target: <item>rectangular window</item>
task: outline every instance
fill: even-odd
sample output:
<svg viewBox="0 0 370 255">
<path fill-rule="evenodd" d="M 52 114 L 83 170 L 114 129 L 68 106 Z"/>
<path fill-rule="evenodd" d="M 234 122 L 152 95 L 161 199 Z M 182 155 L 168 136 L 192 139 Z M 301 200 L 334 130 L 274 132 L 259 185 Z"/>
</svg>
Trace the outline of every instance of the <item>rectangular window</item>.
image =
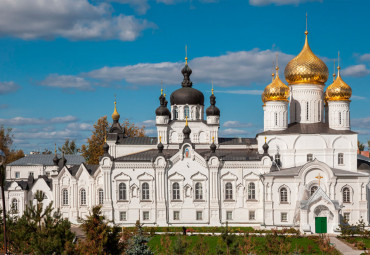
<svg viewBox="0 0 370 255">
<path fill-rule="evenodd" d="M 232 211 L 227 211 L 226 214 L 226 219 L 228 220 L 232 220 Z"/>
<path fill-rule="evenodd" d="M 350 220 L 350 213 L 349 212 L 345 212 L 343 215 L 343 219 L 347 222 L 351 221 Z"/>
<path fill-rule="evenodd" d="M 144 211 L 143 214 L 143 220 L 145 221 L 149 220 L 149 211 Z"/>
<path fill-rule="evenodd" d="M 30 176 L 34 177 L 34 173 L 33 172 L 29 172 L 29 176 Z"/>
<path fill-rule="evenodd" d="M 120 214 L 120 221 L 126 221 L 127 219 L 127 215 L 126 211 L 121 211 Z"/>
<path fill-rule="evenodd" d="M 20 172 L 15 172 L 15 177 L 16 179 L 20 178 Z"/>
<path fill-rule="evenodd" d="M 255 211 L 249 211 L 249 220 L 255 220 Z"/>
<path fill-rule="evenodd" d="M 202 211 L 197 211 L 196 214 L 196 220 L 202 220 Z"/>
<path fill-rule="evenodd" d="M 343 153 L 339 153 L 338 156 L 338 165 L 343 165 L 344 163 L 344 154 Z"/>
<path fill-rule="evenodd" d="M 286 212 L 282 212 L 281 215 L 281 222 L 287 222 L 287 213 Z"/>
<path fill-rule="evenodd" d="M 174 211 L 173 214 L 173 220 L 180 220 L 180 212 L 178 211 Z"/>
<path fill-rule="evenodd" d="M 307 162 L 309 162 L 313 161 L 313 154 L 307 154 Z"/>
</svg>

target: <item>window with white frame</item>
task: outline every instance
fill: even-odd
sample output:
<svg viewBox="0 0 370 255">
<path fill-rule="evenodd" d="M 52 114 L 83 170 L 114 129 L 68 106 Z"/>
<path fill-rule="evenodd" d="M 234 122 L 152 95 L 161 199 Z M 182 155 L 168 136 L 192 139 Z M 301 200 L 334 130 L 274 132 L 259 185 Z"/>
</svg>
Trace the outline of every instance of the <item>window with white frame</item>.
<svg viewBox="0 0 370 255">
<path fill-rule="evenodd" d="M 202 200 L 203 198 L 203 193 L 202 184 L 199 182 L 198 181 L 195 185 L 195 199 L 198 200 Z"/>
<path fill-rule="evenodd" d="M 339 114 L 339 125 L 342 125 L 342 115 L 340 111 Z"/>
<path fill-rule="evenodd" d="M 64 205 L 68 205 L 69 201 L 67 200 L 69 199 L 68 196 L 68 191 L 67 189 L 63 189 L 62 192 L 62 204 Z"/>
<path fill-rule="evenodd" d="M 307 162 L 309 162 L 313 161 L 313 154 L 307 154 Z"/>
<path fill-rule="evenodd" d="M 149 220 L 149 211 L 143 211 L 143 220 L 145 221 Z"/>
<path fill-rule="evenodd" d="M 149 198 L 149 184 L 146 182 L 145 181 L 142 185 L 142 200 L 149 200 L 150 196 Z"/>
<path fill-rule="evenodd" d="M 350 220 L 350 213 L 348 212 L 344 212 L 343 214 L 343 218 L 346 223 L 348 223 Z"/>
<path fill-rule="evenodd" d="M 278 116 L 276 112 L 275 115 L 275 126 L 278 126 Z"/>
<path fill-rule="evenodd" d="M 16 179 L 20 178 L 20 172 L 15 172 L 15 177 Z"/>
<path fill-rule="evenodd" d="M 343 192 L 343 203 L 350 203 L 351 199 L 350 198 L 350 189 L 347 187 L 345 187 L 342 192 Z"/>
<path fill-rule="evenodd" d="M 183 117 L 189 117 L 187 118 L 191 117 L 189 115 L 189 106 L 185 106 L 184 109 L 184 114 L 185 116 Z"/>
<path fill-rule="evenodd" d="M 120 215 L 120 221 L 126 221 L 127 219 L 127 212 L 125 211 L 121 211 L 119 215 Z"/>
<path fill-rule="evenodd" d="M 281 215 L 281 222 L 287 222 L 287 213 L 286 212 L 282 212 Z"/>
<path fill-rule="evenodd" d="M 103 189 L 99 189 L 98 192 L 98 202 L 101 206 L 103 204 L 104 200 L 104 194 Z"/>
<path fill-rule="evenodd" d="M 339 153 L 338 156 L 338 165 L 343 165 L 344 163 L 344 154 L 343 153 Z"/>
<path fill-rule="evenodd" d="M 180 186 L 178 182 L 174 182 L 172 186 L 172 199 L 175 200 L 180 200 Z"/>
<path fill-rule="evenodd" d="M 319 187 L 315 185 L 311 187 L 310 190 L 310 194 L 311 196 L 315 193 L 318 188 Z"/>
<path fill-rule="evenodd" d="M 287 188 L 284 187 L 280 189 L 280 202 L 283 203 L 287 203 L 288 201 L 288 193 Z"/>
<path fill-rule="evenodd" d="M 173 220 L 180 220 L 180 212 L 178 211 L 173 211 Z"/>
<path fill-rule="evenodd" d="M 85 189 L 81 189 L 80 192 L 80 205 L 86 205 L 86 191 Z"/>
<path fill-rule="evenodd" d="M 307 102 L 306 105 L 306 119 L 308 122 L 309 118 L 309 102 Z"/>
<path fill-rule="evenodd" d="M 15 198 L 13 198 L 11 204 L 11 208 L 13 213 L 18 213 L 18 200 Z"/>
<path fill-rule="evenodd" d="M 255 183 L 252 182 L 248 184 L 248 199 L 250 200 L 254 200 L 256 199 L 255 190 L 256 192 Z"/>
<path fill-rule="evenodd" d="M 226 220 L 232 220 L 233 219 L 232 215 L 232 211 L 227 211 L 226 214 Z"/>
<path fill-rule="evenodd" d="M 225 199 L 228 200 L 232 200 L 233 198 L 233 189 L 232 184 L 231 182 L 227 182 L 225 185 Z"/>
<path fill-rule="evenodd" d="M 255 211 L 249 211 L 249 220 L 255 220 Z"/>
<path fill-rule="evenodd" d="M 178 109 L 175 105 L 174 110 L 174 119 L 177 120 L 178 118 Z"/>
<path fill-rule="evenodd" d="M 275 163 L 279 166 L 281 166 L 280 154 L 278 153 L 276 154 L 275 155 Z"/>
<path fill-rule="evenodd" d="M 127 200 L 127 187 L 125 183 L 120 183 L 119 186 L 119 200 Z"/>
<path fill-rule="evenodd" d="M 203 212 L 201 211 L 196 211 L 196 220 L 201 220 L 203 219 L 202 215 L 203 217 Z"/>
</svg>

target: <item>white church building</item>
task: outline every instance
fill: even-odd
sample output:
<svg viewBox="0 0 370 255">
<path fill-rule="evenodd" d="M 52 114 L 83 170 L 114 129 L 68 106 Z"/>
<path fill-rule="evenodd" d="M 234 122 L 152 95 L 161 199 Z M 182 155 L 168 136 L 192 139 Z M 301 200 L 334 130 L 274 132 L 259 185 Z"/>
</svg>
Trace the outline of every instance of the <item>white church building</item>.
<svg viewBox="0 0 370 255">
<path fill-rule="evenodd" d="M 98 165 L 87 165 L 80 155 L 67 155 L 60 158 L 56 155 L 30 155 L 8 165 L 6 169 L 7 178 L 5 198 L 7 206 L 16 214 L 21 215 L 27 204 L 33 199 L 37 189 L 46 192 L 46 202 L 53 201 L 55 207 L 60 209 L 63 216 L 76 223 L 87 215 L 93 206 L 100 204 L 106 217 L 116 224 L 123 226 L 133 225 L 138 220 L 148 226 L 221 226 L 227 223 L 231 226 L 250 226 L 258 228 L 294 227 L 306 233 L 318 233 L 317 226 L 331 233 L 339 231 L 339 225 L 345 218 L 351 224 L 363 219 L 368 224 L 368 192 L 370 160 L 357 155 L 357 134 L 350 129 L 350 106 L 351 88 L 343 81 L 339 70 L 331 85 L 325 89 L 329 74 L 327 66 L 311 50 L 308 44 L 306 31 L 305 43 L 301 52 L 287 64 L 284 73 L 287 85 L 280 80 L 278 66 L 271 82 L 265 89 L 262 95 L 264 120 L 264 131 L 251 138 L 219 138 L 220 113 L 213 90 L 210 99 L 210 106 L 205 109 L 204 94 L 194 88 L 190 78 L 192 71 L 186 62 L 181 71 L 184 77 L 180 88 L 170 95 L 170 109 L 163 91 L 159 98 L 160 105 L 156 110 L 157 137 L 127 137 L 119 122 L 120 116 L 115 105 L 112 125 L 108 133 L 103 155 Z"/>
</svg>

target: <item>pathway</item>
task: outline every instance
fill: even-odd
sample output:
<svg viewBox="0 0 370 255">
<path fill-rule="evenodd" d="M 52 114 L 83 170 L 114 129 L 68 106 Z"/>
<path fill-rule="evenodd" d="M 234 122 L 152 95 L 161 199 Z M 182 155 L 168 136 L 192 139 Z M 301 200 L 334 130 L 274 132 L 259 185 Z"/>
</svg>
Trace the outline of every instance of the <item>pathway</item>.
<svg viewBox="0 0 370 255">
<path fill-rule="evenodd" d="M 354 249 L 342 241 L 338 239 L 338 238 L 334 236 L 330 236 L 330 242 L 334 244 L 336 249 L 344 255 L 359 255 L 364 252 L 363 251 L 357 250 Z"/>
</svg>

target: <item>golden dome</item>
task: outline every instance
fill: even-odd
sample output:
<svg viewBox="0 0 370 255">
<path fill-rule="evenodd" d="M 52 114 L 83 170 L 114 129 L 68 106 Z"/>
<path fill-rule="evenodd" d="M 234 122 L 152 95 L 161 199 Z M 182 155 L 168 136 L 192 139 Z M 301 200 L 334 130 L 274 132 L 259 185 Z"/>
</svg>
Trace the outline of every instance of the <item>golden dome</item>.
<svg viewBox="0 0 370 255">
<path fill-rule="evenodd" d="M 336 79 L 327 89 L 325 95 L 326 96 L 328 101 L 349 101 L 352 94 L 352 90 L 350 86 L 343 81 L 340 75 L 340 68 L 338 65 L 338 74 Z"/>
<path fill-rule="evenodd" d="M 276 77 L 272 82 L 272 83 L 267 86 L 266 87 L 263 93 L 265 101 L 265 102 L 270 101 L 288 101 L 289 96 L 289 92 L 290 90 L 288 86 L 283 83 L 279 77 L 278 71 L 279 69 L 280 68 L 276 67 Z"/>
<path fill-rule="evenodd" d="M 112 115 L 112 119 L 115 121 L 118 121 L 120 117 L 120 115 L 117 111 L 116 104 L 116 100 L 114 103 L 115 107 L 114 105 L 114 111 Z"/>
<path fill-rule="evenodd" d="M 306 35 L 304 47 L 300 53 L 288 63 L 286 67 L 284 72 L 286 81 L 291 85 L 296 84 L 317 84 L 324 85 L 328 78 L 329 73 L 327 67 L 324 62 L 315 55 L 310 48 L 307 38 L 308 32 L 305 32 Z"/>
</svg>

